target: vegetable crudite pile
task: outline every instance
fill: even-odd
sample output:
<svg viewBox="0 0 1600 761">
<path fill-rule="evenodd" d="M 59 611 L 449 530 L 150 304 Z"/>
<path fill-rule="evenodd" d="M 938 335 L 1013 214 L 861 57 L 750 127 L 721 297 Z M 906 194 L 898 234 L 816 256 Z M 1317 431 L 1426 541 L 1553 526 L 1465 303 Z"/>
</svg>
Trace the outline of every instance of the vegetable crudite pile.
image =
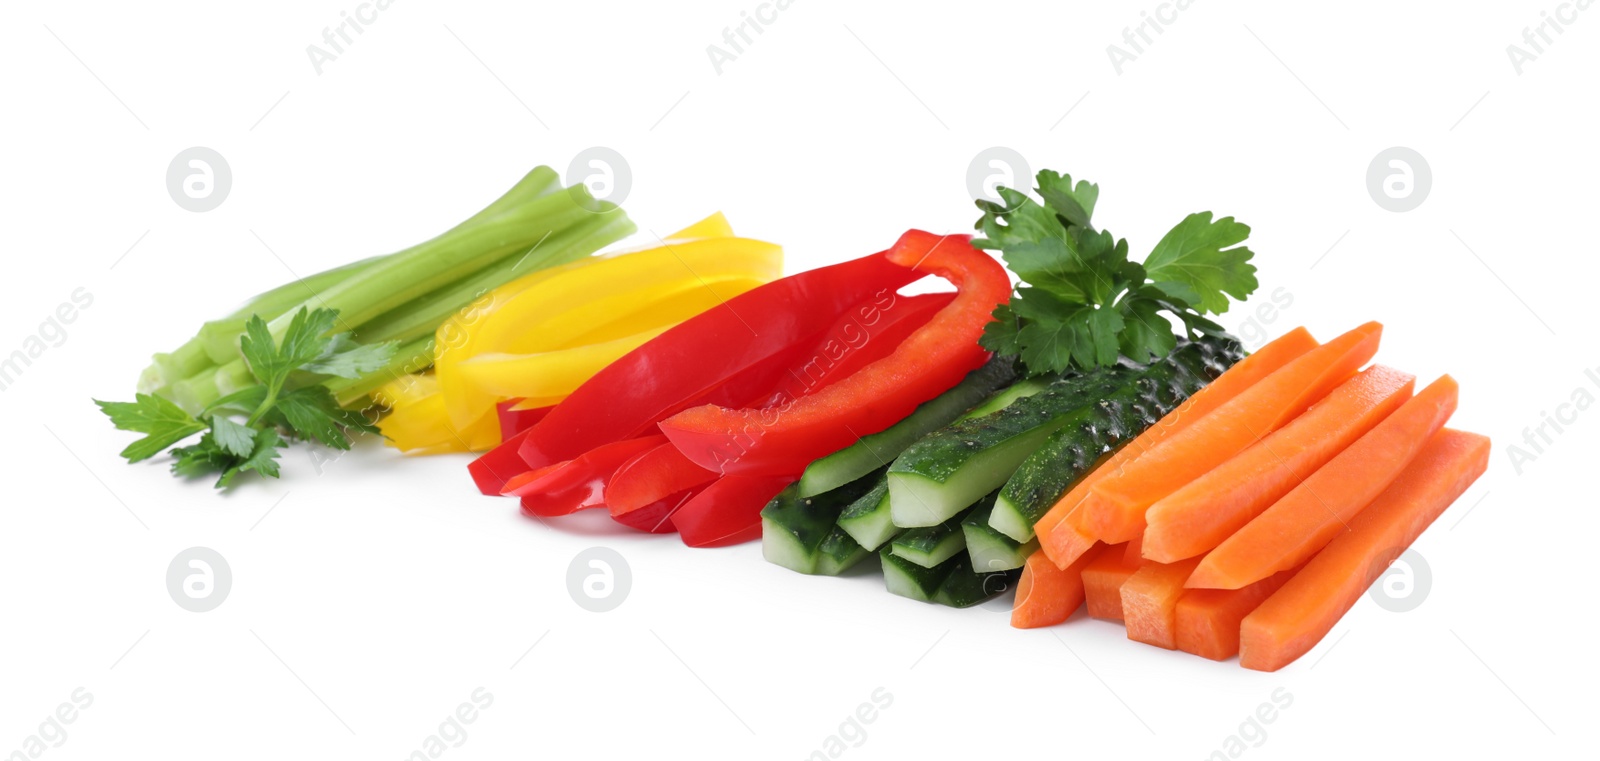
<svg viewBox="0 0 1600 761">
<path fill-rule="evenodd" d="M 479 214 L 417 247 L 335 268 L 259 295 L 170 353 L 155 355 L 132 402 L 97 402 L 117 427 L 144 435 L 121 453 L 132 462 L 168 453 L 173 473 L 231 487 L 246 473 L 277 477 L 279 451 L 294 440 L 346 450 L 354 436 L 374 433 L 408 454 L 480 452 L 467 469 L 482 494 L 516 497 L 524 513 L 544 520 L 593 509 L 644 533 L 675 533 L 691 548 L 759 541 L 766 560 L 801 573 L 833 577 L 876 559 L 890 594 L 959 609 L 1014 592 L 1013 627 L 1061 625 L 1083 607 L 1087 618 L 1121 622 L 1131 640 L 1271 672 L 1291 663 L 1318 643 L 1382 572 L 1487 469 L 1488 439 L 1444 427 L 1457 406 L 1458 384 L 1446 375 L 1419 388 L 1414 375 L 1373 363 L 1384 328 L 1370 321 L 1322 343 L 1299 327 L 1249 354 L 1212 319 L 1258 288 L 1248 225 L 1204 211 L 1187 216 L 1137 259 L 1128 242 L 1094 226 L 1099 186 L 1046 170 L 1031 192 L 1000 187 L 997 201 L 978 201 L 977 236 L 909 230 L 884 250 L 784 278 L 779 246 L 736 236 L 721 213 L 632 249 L 597 253 L 635 232 L 625 213 L 540 166 Z M 902 289 L 928 277 L 952 289 L 909 296 Z"/>
</svg>

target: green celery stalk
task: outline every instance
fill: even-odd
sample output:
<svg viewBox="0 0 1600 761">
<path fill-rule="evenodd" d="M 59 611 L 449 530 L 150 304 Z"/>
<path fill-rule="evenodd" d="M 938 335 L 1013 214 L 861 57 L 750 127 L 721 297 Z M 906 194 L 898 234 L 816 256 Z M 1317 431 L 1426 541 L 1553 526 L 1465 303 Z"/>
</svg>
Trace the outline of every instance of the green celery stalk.
<svg viewBox="0 0 1600 761">
<path fill-rule="evenodd" d="M 385 367 L 359 378 L 331 378 L 323 383 L 334 395 L 340 405 L 347 408 L 363 406 L 369 399 L 369 395 L 381 386 L 406 375 L 419 372 L 432 365 L 435 339 L 431 334 L 402 345 Z"/>
<path fill-rule="evenodd" d="M 411 249 L 388 256 L 356 275 L 332 286 L 299 305 L 309 309 L 321 307 L 339 310 L 340 329 L 351 330 L 392 309 L 397 308 L 481 269 L 513 251 L 520 250 L 603 210 L 601 206 L 582 185 L 531 200 L 517 210 L 470 226 L 456 233 L 448 233 Z M 274 337 L 281 337 L 298 305 L 268 324 Z"/>
</svg>

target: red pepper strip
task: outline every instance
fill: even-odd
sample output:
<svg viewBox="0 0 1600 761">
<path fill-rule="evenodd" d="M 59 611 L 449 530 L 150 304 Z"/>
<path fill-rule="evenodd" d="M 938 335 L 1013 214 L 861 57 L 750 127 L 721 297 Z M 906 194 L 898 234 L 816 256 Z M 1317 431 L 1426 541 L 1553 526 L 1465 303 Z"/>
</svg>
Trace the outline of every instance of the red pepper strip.
<svg viewBox="0 0 1600 761">
<path fill-rule="evenodd" d="M 793 360 L 781 383 L 763 393 L 755 407 L 804 395 L 826 386 L 891 353 L 895 347 L 955 297 L 951 292 L 905 297 L 889 292 L 857 306 L 809 347 L 808 351 Z M 604 499 L 614 516 L 654 503 L 668 495 L 713 481 L 718 475 L 695 464 L 668 443 L 625 464 L 607 486 Z M 748 397 L 735 404 L 744 407 L 756 399 Z"/>
<path fill-rule="evenodd" d="M 666 497 L 650 505 L 619 515 L 612 516 L 614 520 L 623 525 L 650 533 L 670 533 L 676 531 L 674 518 L 679 509 L 701 492 L 706 487 L 702 485 Z"/>
<path fill-rule="evenodd" d="M 497 403 L 496 408 L 502 440 L 506 440 L 530 428 L 545 416 L 554 406 L 550 406 L 528 409 L 514 409 L 523 400 L 518 398 Z"/>
<path fill-rule="evenodd" d="M 716 479 L 718 475 L 688 461 L 670 442 L 663 442 L 660 446 L 639 455 L 620 467 L 607 485 L 603 497 L 606 505 L 614 516 L 630 512 L 650 505 L 666 497 L 688 489 L 706 484 Z"/>
<path fill-rule="evenodd" d="M 758 539 L 761 535 L 761 510 L 795 478 L 790 477 L 751 476 L 723 476 L 678 510 L 672 517 L 685 544 L 691 547 L 710 547 L 725 546 Z"/>
<path fill-rule="evenodd" d="M 506 481 L 500 492 L 500 496 L 511 496 L 520 497 L 532 492 L 539 481 L 571 462 L 567 461 L 546 466 L 542 468 L 529 470 L 519 474 Z"/>
<path fill-rule="evenodd" d="M 757 287 L 676 326 L 612 363 L 578 388 L 534 427 L 519 451 L 530 466 L 537 467 L 575 457 L 599 445 L 639 435 L 661 419 L 694 404 L 736 375 L 820 333 L 853 306 L 883 291 L 894 291 L 922 275 L 879 254 L 859 259 L 794 275 Z"/>
<path fill-rule="evenodd" d="M 970 246 L 968 235 L 939 236 L 914 230 L 904 234 L 887 256 L 891 261 L 946 278 L 957 285 L 958 295 L 925 325 L 906 339 L 891 355 L 816 393 L 774 407 L 733 409 L 710 404 L 684 411 L 660 423 L 660 429 L 689 459 L 707 469 L 726 474 L 781 475 L 798 474 L 808 462 L 854 443 L 860 436 L 880 431 L 911 413 L 916 406 L 955 385 L 988 357 L 977 341 L 996 306 L 1007 300 L 1013 288 L 1003 267 L 990 256 Z"/>
<path fill-rule="evenodd" d="M 660 435 L 616 442 L 598 447 L 568 462 L 545 467 L 550 469 L 540 477 L 518 485 L 517 495 L 522 497 L 522 508 L 525 513 L 542 516 L 566 515 L 581 509 L 602 505 L 605 484 L 621 465 L 641 453 L 658 446 L 665 440 Z"/>
<path fill-rule="evenodd" d="M 527 430 L 507 439 L 499 445 L 475 459 L 468 466 L 469 473 L 482 494 L 493 496 L 499 496 L 507 483 L 517 476 L 532 471 L 518 452 L 522 442 L 526 438 Z"/>
<path fill-rule="evenodd" d="M 902 296 L 889 291 L 857 305 L 804 353 L 792 361 L 789 370 L 773 392 L 758 399 L 751 398 L 728 406 L 761 408 L 781 403 L 814 393 L 852 375 L 869 364 L 890 355 L 902 342 L 953 300 L 956 294 L 949 292 Z"/>
</svg>

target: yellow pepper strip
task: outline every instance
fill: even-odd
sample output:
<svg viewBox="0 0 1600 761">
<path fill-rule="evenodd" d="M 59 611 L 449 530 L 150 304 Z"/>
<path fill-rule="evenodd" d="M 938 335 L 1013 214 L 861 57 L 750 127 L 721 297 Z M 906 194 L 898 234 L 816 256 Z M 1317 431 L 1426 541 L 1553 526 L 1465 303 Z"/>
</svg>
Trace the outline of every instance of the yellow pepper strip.
<svg viewBox="0 0 1600 761">
<path fill-rule="evenodd" d="M 443 406 L 443 396 L 439 393 L 436 379 L 430 375 L 412 375 L 394 381 L 373 394 L 393 410 L 378 422 L 379 429 L 397 448 L 409 454 L 478 451 L 491 448 L 499 442 L 498 418 L 491 415 L 464 429 L 458 429 L 450 425 Z"/>
<path fill-rule="evenodd" d="M 573 346 L 573 340 L 606 324 L 650 310 L 654 303 L 694 288 L 705 288 L 705 281 L 730 279 L 769 281 L 781 275 L 782 248 L 763 242 L 738 238 L 712 238 L 673 243 L 620 256 L 593 260 L 585 267 L 565 271 L 517 293 L 476 324 L 470 352 L 460 352 L 453 361 L 448 352 L 436 364 L 451 421 L 463 427 L 487 412 L 495 398 L 460 382 L 455 364 L 483 352 L 540 353 Z"/>
<path fill-rule="evenodd" d="M 656 327 L 665 327 L 677 324 L 710 309 L 718 307 L 730 299 L 770 281 L 758 279 L 733 278 L 724 280 L 697 282 L 690 288 L 671 295 L 664 296 L 646 309 L 635 312 L 581 334 L 568 343 L 572 346 L 580 346 L 618 339 Z"/>
<path fill-rule="evenodd" d="M 733 230 L 724 215 L 719 211 L 679 231 L 667 236 L 667 241 L 703 238 L 734 237 Z"/>
<path fill-rule="evenodd" d="M 464 381 L 473 385 L 479 391 L 500 398 L 527 397 L 565 397 L 591 376 L 612 362 L 668 329 L 669 325 L 606 342 L 541 353 L 525 354 L 487 353 L 462 361 L 458 366 Z"/>
</svg>

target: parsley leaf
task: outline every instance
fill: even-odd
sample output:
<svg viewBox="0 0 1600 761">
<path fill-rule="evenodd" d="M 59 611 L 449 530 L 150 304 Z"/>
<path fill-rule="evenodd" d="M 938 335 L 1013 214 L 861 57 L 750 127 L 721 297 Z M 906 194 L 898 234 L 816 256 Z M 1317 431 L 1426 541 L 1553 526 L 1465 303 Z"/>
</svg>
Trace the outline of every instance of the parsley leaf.
<svg viewBox="0 0 1600 761">
<path fill-rule="evenodd" d="M 352 339 L 349 333 L 339 333 L 330 337 L 317 357 L 298 366 L 302 371 L 348 378 L 357 378 L 385 367 L 397 350 L 398 342 L 388 342 L 365 345 L 359 344 Z"/>
<path fill-rule="evenodd" d="M 256 435 L 254 448 L 250 455 L 224 471 L 216 484 L 216 488 L 227 488 L 238 474 L 255 471 L 265 476 L 277 478 L 279 474 L 277 449 L 287 444 L 273 428 L 265 428 Z"/>
<path fill-rule="evenodd" d="M 1129 243 L 1093 226 L 1091 218 L 1099 199 L 1099 186 L 1045 169 L 1038 174 L 1036 191 L 1042 202 L 1023 192 L 1003 187 L 997 189 L 1003 203 L 979 200 L 981 237 L 972 243 L 980 249 L 997 250 L 1021 281 L 1010 302 L 997 308 L 979 343 L 997 354 L 1017 354 L 1032 376 L 1112 365 L 1124 356 L 1142 363 L 1163 357 L 1175 347 L 1180 335 L 1225 335 L 1222 328 L 1202 315 L 1226 312 L 1229 297 L 1244 299 L 1258 287 L 1250 249 L 1242 245 L 1250 228 L 1229 217 L 1214 220 L 1210 211 L 1191 215 L 1164 236 L 1143 264 L 1129 260 Z M 1182 334 L 1174 334 L 1174 320 L 1181 325 Z"/>
<path fill-rule="evenodd" d="M 1248 226 L 1229 217 L 1213 220 L 1212 212 L 1192 213 L 1165 235 L 1146 258 L 1144 265 L 1152 281 L 1181 283 L 1191 289 L 1198 298 L 1185 299 L 1204 313 L 1221 314 L 1229 308 L 1229 296 L 1243 300 L 1258 287 L 1255 267 L 1248 263 L 1254 253 L 1242 244 L 1251 232 Z"/>
<path fill-rule="evenodd" d="M 396 343 L 361 345 L 347 333 L 329 334 L 338 320 L 336 310 L 301 308 L 288 322 L 281 341 L 274 341 L 270 325 L 257 314 L 246 321 L 239 346 L 251 373 L 260 382 L 218 398 L 197 416 L 191 416 L 173 402 L 156 395 L 138 394 L 134 403 L 96 402 L 118 428 L 148 434 L 122 452 L 130 461 L 143 460 L 197 433 L 202 434 L 196 443 L 171 449 L 173 474 L 188 477 L 220 472 L 217 488 L 227 488 L 241 473 L 256 472 L 269 477 L 279 476 L 278 450 L 288 444 L 285 434 L 343 450 L 351 448 L 350 432 L 378 432 L 377 427 L 360 412 L 342 409 L 330 389 L 315 382 L 316 376 L 361 377 L 385 367 L 394 356 Z M 245 423 L 236 422 L 232 416 L 248 417 Z"/>
<path fill-rule="evenodd" d="M 210 436 L 222 451 L 237 457 L 247 457 L 251 454 L 256 433 L 254 429 L 238 424 L 220 415 L 212 416 Z"/>
<path fill-rule="evenodd" d="M 169 446 L 205 429 L 206 425 L 163 397 L 149 394 L 137 394 L 133 403 L 94 401 L 118 429 L 148 434 L 123 449 L 120 455 L 132 462 L 141 461 L 159 453 Z"/>
</svg>

